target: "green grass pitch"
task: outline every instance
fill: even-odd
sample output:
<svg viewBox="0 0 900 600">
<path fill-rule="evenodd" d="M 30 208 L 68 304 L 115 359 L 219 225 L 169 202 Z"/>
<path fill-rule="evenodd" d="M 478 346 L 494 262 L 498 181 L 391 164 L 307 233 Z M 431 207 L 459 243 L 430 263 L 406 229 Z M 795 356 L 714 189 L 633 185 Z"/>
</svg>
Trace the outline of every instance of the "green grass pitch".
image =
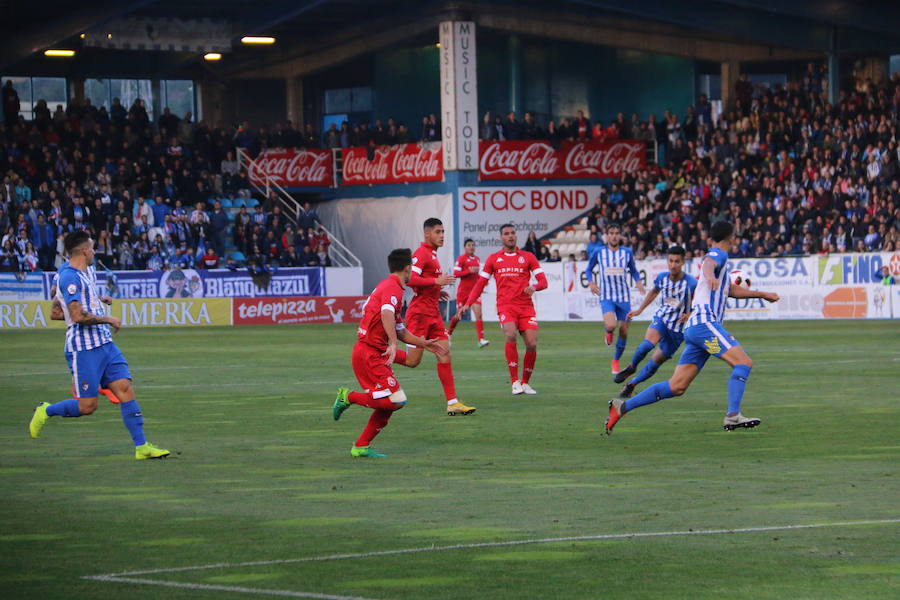
<svg viewBox="0 0 900 600">
<path fill-rule="evenodd" d="M 349 363 L 355 325 L 123 330 L 115 337 L 131 365 L 151 441 L 178 454 L 165 461 L 135 461 L 118 409 L 106 402 L 88 419 L 51 419 L 38 441 L 27 438 L 26 427 L 36 402 L 65 399 L 71 385 L 62 356 L 62 332 L 1 332 L 0 378 L 4 407 L 0 431 L 0 598 L 166 599 L 263 597 L 266 589 L 288 597 L 400 599 L 749 598 L 899 598 L 900 588 L 900 321 L 862 322 L 729 322 L 755 362 L 744 401 L 744 413 L 764 420 L 758 429 L 725 433 L 721 427 L 729 370 L 712 360 L 687 395 L 641 409 L 623 419 L 611 438 L 601 434 L 608 399 L 618 391 L 609 374 L 610 353 L 596 324 L 542 324 L 533 397 L 510 396 L 499 330 L 487 328 L 493 345 L 477 350 L 471 323 L 462 324 L 454 339 L 454 367 L 460 399 L 479 408 L 474 416 L 447 418 L 432 356 L 416 369 L 395 368 L 410 400 L 374 444 L 390 458 L 382 461 L 351 459 L 348 452 L 370 411 L 353 405 L 336 424 L 330 409 L 338 384 L 356 385 Z M 858 522 L 880 523 L 698 535 L 663 535 L 472 547 L 483 542 Z M 415 553 L 291 562 L 274 561 L 407 549 L 428 549 Z M 145 583 L 84 579 L 86 575 L 155 570 L 128 577 Z M 633 326 L 626 360 L 644 334 L 644 324 Z M 654 382 L 671 373 L 674 365 L 665 365 Z M 225 567 L 174 570 L 219 563 Z"/>
</svg>

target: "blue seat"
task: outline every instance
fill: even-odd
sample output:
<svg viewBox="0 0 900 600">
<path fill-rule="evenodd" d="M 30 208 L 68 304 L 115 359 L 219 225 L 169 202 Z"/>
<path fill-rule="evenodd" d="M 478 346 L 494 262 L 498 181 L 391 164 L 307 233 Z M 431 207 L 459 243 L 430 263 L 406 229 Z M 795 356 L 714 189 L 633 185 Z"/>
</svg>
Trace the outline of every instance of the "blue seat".
<svg viewBox="0 0 900 600">
<path fill-rule="evenodd" d="M 219 200 L 221 204 L 224 209 L 229 209 L 233 207 L 232 202 L 230 199 L 226 198 L 221 198 Z"/>
<path fill-rule="evenodd" d="M 250 209 L 254 208 L 260 204 L 258 200 L 254 198 L 248 198 L 244 200 L 244 204 Z"/>
<path fill-rule="evenodd" d="M 237 250 L 236 250 L 231 253 L 231 257 L 235 262 L 242 263 L 246 261 L 246 259 L 245 255 L 241 252 Z"/>
</svg>

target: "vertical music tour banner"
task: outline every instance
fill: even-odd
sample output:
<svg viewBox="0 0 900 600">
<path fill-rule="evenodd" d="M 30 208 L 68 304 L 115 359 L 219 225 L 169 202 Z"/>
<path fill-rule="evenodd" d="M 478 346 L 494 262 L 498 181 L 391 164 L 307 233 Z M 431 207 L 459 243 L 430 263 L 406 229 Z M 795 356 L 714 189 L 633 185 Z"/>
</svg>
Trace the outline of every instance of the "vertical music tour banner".
<svg viewBox="0 0 900 600">
<path fill-rule="evenodd" d="M 443 158 L 443 170 L 477 170 L 479 166 L 476 59 L 476 48 L 475 23 L 471 21 L 442 21 L 439 26 L 441 107 Z"/>
</svg>

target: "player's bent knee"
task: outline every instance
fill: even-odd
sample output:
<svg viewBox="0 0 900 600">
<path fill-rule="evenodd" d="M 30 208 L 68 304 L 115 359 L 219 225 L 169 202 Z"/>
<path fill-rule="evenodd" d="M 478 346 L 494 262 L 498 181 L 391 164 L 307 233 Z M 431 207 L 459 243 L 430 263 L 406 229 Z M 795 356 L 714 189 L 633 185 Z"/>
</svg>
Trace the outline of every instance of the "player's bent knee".
<svg viewBox="0 0 900 600">
<path fill-rule="evenodd" d="M 83 415 L 89 415 L 96 411 L 98 404 L 98 398 L 79 398 L 78 400 L 79 412 Z"/>
<path fill-rule="evenodd" d="M 407 397 L 404 391 L 401 389 L 392 393 L 389 397 L 392 403 L 396 405 L 395 410 L 399 410 L 405 406 L 407 402 Z"/>
</svg>

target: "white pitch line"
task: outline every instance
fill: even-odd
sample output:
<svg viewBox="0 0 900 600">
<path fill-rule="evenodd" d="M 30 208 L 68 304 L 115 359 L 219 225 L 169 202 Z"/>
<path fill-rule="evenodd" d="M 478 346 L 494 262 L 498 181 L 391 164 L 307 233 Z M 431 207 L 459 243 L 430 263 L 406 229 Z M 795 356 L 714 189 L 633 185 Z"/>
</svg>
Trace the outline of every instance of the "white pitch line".
<svg viewBox="0 0 900 600">
<path fill-rule="evenodd" d="M 221 563 L 193 566 L 122 572 L 82 577 L 83 579 L 108 580 L 125 578 L 131 576 L 217 569 L 222 569 L 352 559 L 469 549 L 501 547 L 551 543 L 624 539 L 679 536 L 709 535 L 797 530 L 837 527 L 845 527 L 900 523 L 900 518 L 890 519 L 854 521 L 797 525 L 790 525 L 726 529 L 692 530 L 653 532 L 641 532 L 546 538 L 422 547 L 349 554 L 340 554 L 320 556 L 235 563 Z M 148 584 L 163 583 L 147 579 Z"/>
<path fill-rule="evenodd" d="M 320 600 L 371 600 L 362 597 L 344 596 L 286 590 L 281 590 L 261 588 L 250 588 L 238 586 L 230 586 L 155 580 L 147 579 L 100 576 L 88 576 L 83 579 L 116 583 L 126 583 L 140 585 L 152 585 L 193 590 L 214 591 L 260 595 L 301 598 Z"/>
</svg>

